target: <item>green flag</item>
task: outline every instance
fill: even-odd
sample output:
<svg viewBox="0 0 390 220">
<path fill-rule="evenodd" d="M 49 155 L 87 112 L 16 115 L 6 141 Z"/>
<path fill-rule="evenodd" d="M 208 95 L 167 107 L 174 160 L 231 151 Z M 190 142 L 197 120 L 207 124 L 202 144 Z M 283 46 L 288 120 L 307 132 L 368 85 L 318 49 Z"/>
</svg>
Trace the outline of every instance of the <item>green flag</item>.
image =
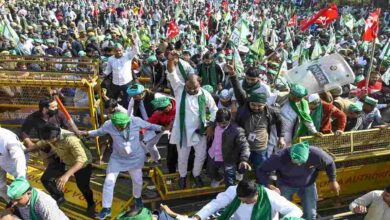
<svg viewBox="0 0 390 220">
<path fill-rule="evenodd" d="M 261 58 L 265 55 L 265 50 L 264 45 L 263 36 L 258 36 L 258 37 L 255 41 L 250 47 L 250 50 Z"/>
<path fill-rule="evenodd" d="M 244 66 L 242 62 L 241 58 L 237 49 L 238 48 L 234 48 L 233 59 L 234 66 L 238 77 L 241 77 L 243 75 L 244 71 Z"/>
<path fill-rule="evenodd" d="M 315 43 L 314 48 L 312 52 L 311 57 L 312 60 L 315 59 L 319 58 L 322 54 L 323 52 L 322 47 L 318 40 L 316 40 Z"/>
<path fill-rule="evenodd" d="M 273 29 L 271 33 L 270 43 L 269 41 L 270 49 L 271 47 L 274 51 L 277 48 L 279 40 L 277 34 L 276 36 L 276 31 Z"/>
<path fill-rule="evenodd" d="M 381 53 L 379 57 L 380 59 L 384 60 L 390 58 L 390 42 L 388 38 L 387 42 L 383 48 Z"/>
<path fill-rule="evenodd" d="M 250 34 L 248 22 L 246 19 L 242 18 L 239 18 L 241 19 L 237 22 L 231 35 L 230 41 L 237 47 L 242 44 L 246 44 L 247 42 L 246 36 Z"/>
<path fill-rule="evenodd" d="M 354 31 L 353 30 L 355 22 L 355 18 L 350 14 L 348 14 L 343 16 L 342 15 L 343 21 L 343 25 L 345 25 L 350 31 Z"/>
<path fill-rule="evenodd" d="M 182 8 L 181 3 L 180 3 L 176 5 L 175 12 L 175 20 L 177 20 L 180 16 L 182 13 Z"/>
<path fill-rule="evenodd" d="M 290 47 L 288 48 L 293 49 L 293 44 L 291 35 L 288 27 L 286 27 L 286 32 L 285 43 Z"/>
<path fill-rule="evenodd" d="M 331 27 L 330 32 L 330 37 L 328 45 L 326 48 L 326 53 L 329 54 L 333 52 L 334 50 L 335 52 L 336 46 L 336 37 L 333 29 Z"/>
<path fill-rule="evenodd" d="M 3 19 L 0 24 L 0 30 L 1 36 L 2 36 L 7 39 L 14 42 L 15 43 L 19 42 L 19 38 L 17 34 L 13 28 L 12 28 L 8 22 L 5 22 Z"/>
<path fill-rule="evenodd" d="M 355 23 L 355 27 L 365 26 L 365 22 L 364 18 L 362 18 Z"/>
</svg>

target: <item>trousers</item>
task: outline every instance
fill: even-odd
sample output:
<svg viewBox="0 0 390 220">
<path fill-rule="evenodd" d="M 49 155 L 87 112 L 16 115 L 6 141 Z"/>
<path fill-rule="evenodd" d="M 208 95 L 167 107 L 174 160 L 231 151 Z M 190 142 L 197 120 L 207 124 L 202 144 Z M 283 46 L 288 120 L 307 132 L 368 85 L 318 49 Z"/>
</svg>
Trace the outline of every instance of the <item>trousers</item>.
<svg viewBox="0 0 390 220">
<path fill-rule="evenodd" d="M 107 172 L 103 187 L 102 203 L 102 207 L 105 208 L 111 208 L 113 199 L 114 189 L 117 178 L 119 174 L 119 172 Z M 128 172 L 131 178 L 132 182 L 132 193 L 134 198 L 141 198 L 142 188 L 143 182 L 142 173 L 142 169 L 129 169 Z"/>
<path fill-rule="evenodd" d="M 281 193 L 282 196 L 291 201 L 292 199 L 293 194 L 298 193 L 299 198 L 300 198 L 304 213 L 303 218 L 309 220 L 315 220 L 317 215 L 316 208 L 317 210 L 317 204 L 318 196 L 316 186 L 316 184 L 314 183 L 306 187 L 297 188 L 293 187 L 285 186 L 279 186 Z"/>
<path fill-rule="evenodd" d="M 62 176 L 66 172 L 65 165 L 57 158 L 49 163 L 49 164 L 42 176 L 41 181 L 45 188 L 54 199 L 57 200 L 65 195 L 64 193 L 58 189 L 56 183 L 56 179 Z M 93 193 L 90 187 L 90 180 L 92 172 L 92 166 L 93 165 L 89 164 L 78 171 L 74 174 L 76 181 L 77 186 L 83 195 L 87 202 L 88 206 L 95 204 L 93 198 Z"/>
<path fill-rule="evenodd" d="M 178 158 L 178 168 L 180 176 L 181 177 L 186 177 L 187 173 L 187 169 L 189 157 L 190 156 L 191 148 L 193 148 L 195 152 L 194 166 L 193 167 L 192 173 L 194 177 L 196 177 L 200 175 L 204 163 L 207 156 L 206 152 L 207 144 L 207 139 L 204 135 L 201 139 L 197 144 L 190 147 L 185 146 L 181 147 L 177 144 Z"/>
</svg>

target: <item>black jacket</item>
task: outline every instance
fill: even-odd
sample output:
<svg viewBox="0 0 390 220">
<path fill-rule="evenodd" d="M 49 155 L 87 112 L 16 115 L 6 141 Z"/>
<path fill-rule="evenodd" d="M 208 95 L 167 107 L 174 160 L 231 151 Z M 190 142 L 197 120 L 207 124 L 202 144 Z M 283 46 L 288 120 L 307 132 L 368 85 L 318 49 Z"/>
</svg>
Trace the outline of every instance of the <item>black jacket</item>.
<svg viewBox="0 0 390 220">
<path fill-rule="evenodd" d="M 251 113 L 250 107 L 249 106 L 249 102 L 247 101 L 245 91 L 242 89 L 238 79 L 237 80 L 237 76 L 231 76 L 230 79 L 236 100 L 239 106 L 238 111 L 237 109 L 236 120 L 237 124 L 242 127 L 245 127 L 245 122 L 250 119 Z M 266 114 L 266 117 L 268 121 L 268 133 L 270 133 L 271 125 L 275 124 L 276 126 L 277 133 L 278 137 L 284 137 L 285 132 L 284 129 L 284 123 L 282 118 L 280 114 L 280 109 L 276 108 L 266 105 L 264 110 Z"/>
<path fill-rule="evenodd" d="M 249 144 L 246 138 L 244 129 L 238 126 L 236 123 L 232 122 L 225 130 L 222 134 L 222 152 L 224 163 L 234 165 L 240 162 L 244 161 L 248 161 L 250 153 Z"/>
</svg>

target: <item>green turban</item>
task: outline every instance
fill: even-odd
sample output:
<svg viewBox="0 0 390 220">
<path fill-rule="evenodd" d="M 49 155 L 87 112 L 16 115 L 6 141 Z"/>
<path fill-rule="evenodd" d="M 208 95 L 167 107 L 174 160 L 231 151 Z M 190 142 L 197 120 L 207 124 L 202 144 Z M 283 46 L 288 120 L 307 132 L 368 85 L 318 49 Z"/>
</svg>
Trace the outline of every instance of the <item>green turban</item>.
<svg viewBox="0 0 390 220">
<path fill-rule="evenodd" d="M 171 102 L 171 100 L 167 97 L 158 97 L 160 98 L 156 98 L 150 103 L 153 105 L 154 109 L 165 109 Z"/>
<path fill-rule="evenodd" d="M 116 48 L 114 49 L 123 49 L 123 47 L 120 43 L 116 43 L 114 47 Z"/>
<path fill-rule="evenodd" d="M 368 96 L 364 99 L 364 103 L 365 103 L 372 106 L 376 106 L 378 102 L 378 100 Z"/>
<path fill-rule="evenodd" d="M 79 51 L 78 54 L 79 57 L 85 57 L 87 55 L 85 51 Z"/>
<path fill-rule="evenodd" d="M 351 112 L 362 112 L 362 106 L 358 105 L 358 104 L 353 103 L 348 106 L 348 111 Z"/>
<path fill-rule="evenodd" d="M 8 197 L 12 200 L 14 200 L 20 198 L 23 194 L 27 192 L 27 191 L 30 187 L 30 183 L 24 178 L 26 177 L 18 177 L 12 182 L 10 186 L 8 186 L 7 193 Z"/>
<path fill-rule="evenodd" d="M 262 93 L 251 93 L 248 99 L 249 102 L 252 102 L 265 104 L 267 100 L 266 94 Z"/>
<path fill-rule="evenodd" d="M 130 117 L 126 114 L 128 113 L 118 112 L 117 112 L 112 115 L 111 120 L 112 124 L 116 125 L 121 126 L 127 125 L 130 121 Z"/>
<path fill-rule="evenodd" d="M 293 145 L 290 150 L 290 155 L 292 160 L 295 161 L 300 164 L 303 164 L 307 162 L 309 155 L 309 145 L 307 141 L 303 141 L 305 142 L 298 143 Z"/>
<path fill-rule="evenodd" d="M 131 86 L 129 86 L 129 88 L 127 90 L 127 94 L 130 96 L 134 96 L 139 95 L 143 92 L 144 92 L 145 89 L 143 85 L 136 83 L 138 84 L 135 84 Z"/>
<path fill-rule="evenodd" d="M 210 93 L 213 93 L 214 92 L 214 88 L 210 85 L 206 85 L 202 86 L 203 89 Z"/>
<path fill-rule="evenodd" d="M 307 96 L 308 92 L 306 88 L 298 84 L 292 84 L 290 88 L 291 89 L 290 93 L 295 96 L 299 98 L 303 98 L 303 97 Z"/>
<path fill-rule="evenodd" d="M 157 61 L 157 60 L 156 56 L 152 55 L 153 56 L 149 56 L 146 61 L 149 63 L 151 63 Z"/>
</svg>

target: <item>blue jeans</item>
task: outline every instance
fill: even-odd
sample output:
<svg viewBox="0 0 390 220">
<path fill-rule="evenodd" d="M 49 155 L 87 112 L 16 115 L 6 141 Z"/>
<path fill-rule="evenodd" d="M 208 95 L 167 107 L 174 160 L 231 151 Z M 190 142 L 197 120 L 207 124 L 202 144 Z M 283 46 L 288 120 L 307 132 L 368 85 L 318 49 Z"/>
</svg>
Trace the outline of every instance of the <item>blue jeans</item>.
<svg viewBox="0 0 390 220">
<path fill-rule="evenodd" d="M 317 207 L 317 202 L 318 198 L 317 191 L 315 183 L 313 183 L 313 184 L 306 187 L 298 188 L 290 187 L 283 185 L 279 186 L 280 191 L 282 196 L 291 201 L 292 199 L 293 194 L 298 193 L 299 198 L 300 198 L 304 213 L 303 218 L 307 220 L 315 220 L 317 215 L 316 211 Z"/>
<path fill-rule="evenodd" d="M 230 186 L 235 185 L 236 175 L 237 166 L 235 165 L 228 164 L 223 162 L 214 161 L 209 155 L 208 157 L 207 166 L 207 170 L 208 176 L 212 179 L 217 180 L 221 178 L 218 172 L 219 169 L 223 169 L 224 173 L 224 176 L 225 188 L 227 188 Z"/>
<path fill-rule="evenodd" d="M 266 159 L 267 161 L 267 149 L 263 150 L 257 151 L 250 151 L 250 155 L 249 160 L 254 166 L 255 169 L 259 168 L 263 164 Z"/>
</svg>

